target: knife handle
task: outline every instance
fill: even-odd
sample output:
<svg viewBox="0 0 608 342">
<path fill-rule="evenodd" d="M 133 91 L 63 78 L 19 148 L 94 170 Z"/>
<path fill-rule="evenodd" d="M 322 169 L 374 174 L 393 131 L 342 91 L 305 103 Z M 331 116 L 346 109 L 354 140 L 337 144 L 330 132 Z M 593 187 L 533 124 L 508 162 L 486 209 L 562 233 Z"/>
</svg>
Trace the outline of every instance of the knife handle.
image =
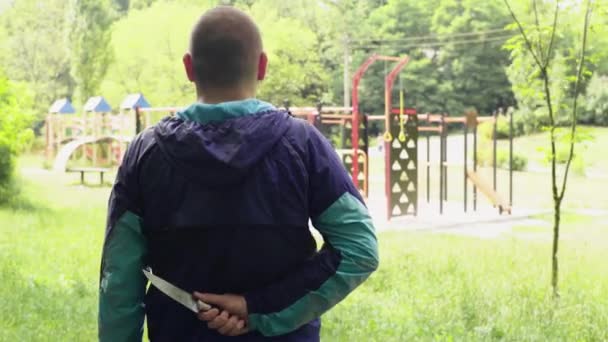
<svg viewBox="0 0 608 342">
<path fill-rule="evenodd" d="M 196 303 L 197 307 L 199 311 L 207 311 L 213 308 L 211 307 L 213 306 L 208 305 L 210 304 L 205 303 L 200 300 L 197 300 Z"/>
</svg>

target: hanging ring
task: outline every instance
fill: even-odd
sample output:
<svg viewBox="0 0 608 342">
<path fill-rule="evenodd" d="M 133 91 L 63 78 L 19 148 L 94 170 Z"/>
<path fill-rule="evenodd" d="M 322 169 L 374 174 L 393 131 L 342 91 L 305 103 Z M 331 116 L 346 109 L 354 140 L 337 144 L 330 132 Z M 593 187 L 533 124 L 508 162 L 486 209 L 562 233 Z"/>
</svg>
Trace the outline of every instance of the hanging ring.
<svg viewBox="0 0 608 342">
<path fill-rule="evenodd" d="M 390 132 L 388 131 L 387 130 L 384 134 L 384 141 L 386 142 L 390 142 L 394 139 L 393 138 Z"/>
<path fill-rule="evenodd" d="M 406 140 L 406 136 L 404 132 L 402 131 L 400 132 L 398 137 L 399 141 L 404 142 Z"/>
</svg>

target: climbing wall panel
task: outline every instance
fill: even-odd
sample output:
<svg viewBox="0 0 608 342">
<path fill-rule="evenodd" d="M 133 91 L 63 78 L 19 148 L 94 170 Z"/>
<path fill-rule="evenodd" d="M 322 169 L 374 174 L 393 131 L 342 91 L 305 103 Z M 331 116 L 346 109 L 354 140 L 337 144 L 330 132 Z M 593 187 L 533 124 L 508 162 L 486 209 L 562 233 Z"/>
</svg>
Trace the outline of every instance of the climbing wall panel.
<svg viewBox="0 0 608 342">
<path fill-rule="evenodd" d="M 386 163 L 387 218 L 409 215 L 416 215 L 418 210 L 418 157 L 417 159 L 418 144 L 417 117 L 414 111 L 414 115 L 405 115 L 406 120 L 404 124 L 405 139 L 399 139 L 401 129 L 399 122 L 399 115 L 393 115 L 390 126 L 391 140 L 386 143 L 387 155 L 385 159 Z"/>
</svg>

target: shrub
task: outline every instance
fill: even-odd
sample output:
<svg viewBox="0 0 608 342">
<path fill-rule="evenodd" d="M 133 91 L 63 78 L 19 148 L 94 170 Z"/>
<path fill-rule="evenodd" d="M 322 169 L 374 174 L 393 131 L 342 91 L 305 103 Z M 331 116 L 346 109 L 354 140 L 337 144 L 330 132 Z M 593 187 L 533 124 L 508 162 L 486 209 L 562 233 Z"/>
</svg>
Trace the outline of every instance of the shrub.
<svg viewBox="0 0 608 342">
<path fill-rule="evenodd" d="M 509 126 L 509 117 L 504 115 L 500 115 L 497 120 L 496 129 L 496 133 L 497 139 L 508 139 L 510 127 Z M 493 136 L 493 122 L 484 122 L 478 126 L 478 133 L 482 139 L 492 140 Z M 515 137 L 523 134 L 523 130 L 518 130 L 514 121 L 513 134 L 514 138 Z"/>
<path fill-rule="evenodd" d="M 0 142 L 0 203 L 7 201 L 10 197 L 10 192 L 12 189 L 12 179 L 14 167 L 14 162 L 11 151 L 8 145 Z"/>
<path fill-rule="evenodd" d="M 492 147 L 488 148 L 480 149 L 478 152 L 477 160 L 479 165 L 489 167 L 493 167 L 493 160 Z M 514 151 L 513 156 L 513 160 L 512 169 L 515 171 L 522 171 L 526 169 L 528 161 L 527 157 Z M 496 163 L 498 168 L 509 169 L 509 151 L 506 149 L 497 149 Z"/>
<path fill-rule="evenodd" d="M 0 202 L 6 202 L 15 190 L 13 179 L 14 165 L 14 158 L 27 144 L 33 137 L 33 131 L 29 128 L 32 121 L 32 115 L 28 111 L 32 103 L 28 92 L 26 88 L 18 84 L 11 82 L 0 73 Z"/>
<path fill-rule="evenodd" d="M 586 110 L 581 115 L 580 121 L 584 123 L 600 125 L 604 126 L 608 125 L 608 76 L 601 76 L 593 75 L 587 87 L 586 94 L 584 100 Z"/>
</svg>

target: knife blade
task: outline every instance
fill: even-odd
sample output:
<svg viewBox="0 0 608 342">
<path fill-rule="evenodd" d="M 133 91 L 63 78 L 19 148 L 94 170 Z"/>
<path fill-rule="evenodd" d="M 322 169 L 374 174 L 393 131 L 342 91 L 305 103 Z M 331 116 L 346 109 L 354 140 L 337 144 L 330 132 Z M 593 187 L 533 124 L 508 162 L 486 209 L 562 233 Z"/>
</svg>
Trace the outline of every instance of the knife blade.
<svg viewBox="0 0 608 342">
<path fill-rule="evenodd" d="M 159 277 L 153 274 L 151 268 L 142 270 L 147 279 L 159 290 L 163 293 L 184 306 L 190 310 L 196 313 L 200 311 L 207 311 L 212 308 L 210 305 L 199 300 L 194 299 L 191 294 L 174 285 Z"/>
</svg>

